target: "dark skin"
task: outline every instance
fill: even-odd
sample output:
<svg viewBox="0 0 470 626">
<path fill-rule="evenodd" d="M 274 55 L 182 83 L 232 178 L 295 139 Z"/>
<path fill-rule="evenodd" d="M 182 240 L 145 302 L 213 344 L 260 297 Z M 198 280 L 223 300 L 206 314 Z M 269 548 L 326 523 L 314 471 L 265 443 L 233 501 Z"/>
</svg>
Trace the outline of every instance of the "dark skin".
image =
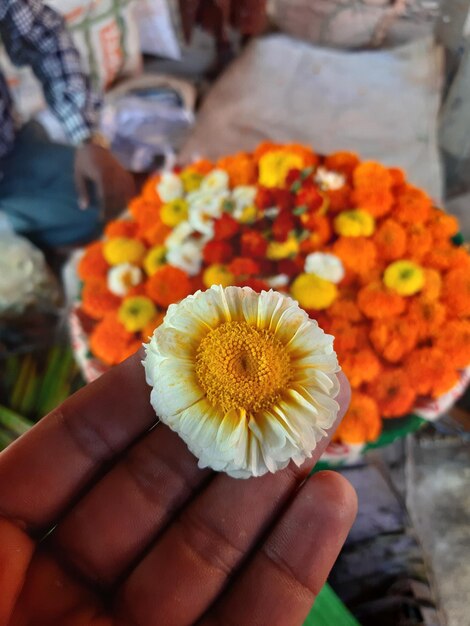
<svg viewBox="0 0 470 626">
<path fill-rule="evenodd" d="M 177 435 L 161 424 L 156 425 L 142 366 L 137 355 L 82 389 L 0 455 L 0 626 L 234 626 L 300 626 L 325 581 L 356 515 L 356 496 L 350 484 L 336 472 L 321 472 L 304 480 L 326 446 L 327 439 L 321 442 L 311 459 L 300 469 L 291 464 L 285 471 L 241 481 L 197 467 L 197 462 Z M 339 400 L 343 416 L 349 401 L 349 385 L 342 375 Z"/>
<path fill-rule="evenodd" d="M 126 208 L 128 203 L 136 192 L 133 176 L 123 168 L 110 151 L 90 141 L 85 143 L 76 150 L 74 174 L 80 208 L 85 210 L 90 204 L 91 200 L 87 183 L 94 186 L 101 211 L 103 221 L 108 221 L 116 217 Z"/>
</svg>

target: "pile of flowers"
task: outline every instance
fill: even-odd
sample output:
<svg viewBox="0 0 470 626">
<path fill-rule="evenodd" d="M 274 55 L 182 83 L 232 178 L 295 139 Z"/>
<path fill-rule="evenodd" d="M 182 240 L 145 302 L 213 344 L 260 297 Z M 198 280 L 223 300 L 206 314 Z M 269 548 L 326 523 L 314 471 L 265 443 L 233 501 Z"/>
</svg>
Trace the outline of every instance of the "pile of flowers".
<svg viewBox="0 0 470 626">
<path fill-rule="evenodd" d="M 108 365 L 115 365 L 134 352 L 162 321 L 168 306 L 196 291 L 215 285 L 247 285 L 257 291 L 273 289 L 290 294 L 326 332 L 334 334 L 337 357 L 353 388 L 351 407 L 336 436 L 341 441 L 352 445 L 377 440 L 385 420 L 404 416 L 424 398 L 437 398 L 458 384 L 461 370 L 470 365 L 470 255 L 453 241 L 459 229 L 455 218 L 436 208 L 427 193 L 409 183 L 402 170 L 371 161 L 361 162 L 354 153 L 338 152 L 322 158 L 305 146 L 263 143 L 252 153 L 242 153 L 220 159 L 216 164 L 203 159 L 189 166 L 149 178 L 139 197 L 131 202 L 128 216 L 108 224 L 104 239 L 88 246 L 77 268 L 83 284 L 80 311 L 88 320 L 90 352 Z"/>
</svg>

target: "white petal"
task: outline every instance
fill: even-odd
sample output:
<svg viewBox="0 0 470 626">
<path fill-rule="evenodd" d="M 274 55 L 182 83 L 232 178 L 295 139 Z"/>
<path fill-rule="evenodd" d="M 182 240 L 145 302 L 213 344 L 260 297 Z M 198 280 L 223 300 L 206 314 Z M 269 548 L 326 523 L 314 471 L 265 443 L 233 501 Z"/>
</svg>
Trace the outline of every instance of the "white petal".
<svg viewBox="0 0 470 626">
<path fill-rule="evenodd" d="M 154 386 L 151 395 L 151 402 L 158 416 L 164 421 L 180 413 L 204 397 L 204 393 L 197 381 L 193 364 L 181 359 L 160 358 L 152 363 L 158 362 L 157 368 L 151 369 L 152 361 L 146 362 L 146 369 L 147 379 Z"/>
</svg>

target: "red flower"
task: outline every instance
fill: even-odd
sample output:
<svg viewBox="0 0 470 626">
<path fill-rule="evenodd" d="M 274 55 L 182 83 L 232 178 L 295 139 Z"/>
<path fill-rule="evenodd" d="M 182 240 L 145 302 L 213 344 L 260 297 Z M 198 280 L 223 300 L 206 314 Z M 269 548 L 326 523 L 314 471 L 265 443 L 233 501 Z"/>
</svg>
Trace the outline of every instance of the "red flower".
<svg viewBox="0 0 470 626">
<path fill-rule="evenodd" d="M 283 212 L 285 211 L 289 211 L 293 208 L 294 204 L 294 195 L 287 189 L 276 189 L 278 188 L 272 190 L 275 205 Z"/>
<path fill-rule="evenodd" d="M 286 185 L 289 189 L 295 182 L 300 181 L 302 173 L 303 172 L 299 169 L 294 168 L 289 171 L 285 179 Z"/>
<path fill-rule="evenodd" d="M 290 232 L 295 229 L 296 225 L 295 219 L 293 215 L 286 211 L 281 211 L 275 220 L 272 226 L 272 233 L 274 237 L 277 241 L 283 242 L 287 239 Z"/>
<path fill-rule="evenodd" d="M 215 221 L 214 226 L 214 235 L 213 239 L 217 241 L 218 240 L 229 239 L 239 232 L 240 227 L 237 221 L 227 213 L 223 213 L 221 218 Z"/>
<path fill-rule="evenodd" d="M 304 260 L 302 257 L 298 257 L 295 259 L 283 259 L 278 262 L 278 274 L 285 274 L 290 277 L 296 276 L 303 271 L 304 264 Z"/>
<path fill-rule="evenodd" d="M 297 194 L 295 205 L 298 206 L 305 206 L 311 211 L 316 211 L 321 208 L 324 203 L 324 198 L 315 186 L 310 180 L 308 183 L 304 184 Z"/>
<path fill-rule="evenodd" d="M 268 243 L 261 233 L 254 230 L 250 230 L 243 233 L 241 237 L 241 255 L 245 257 L 264 258 L 267 249 Z"/>
<path fill-rule="evenodd" d="M 237 283 L 238 286 L 246 286 L 251 287 L 254 291 L 259 293 L 264 290 L 264 291 L 268 291 L 270 288 L 268 284 L 264 281 L 260 279 L 256 278 L 248 278 L 238 281 Z"/>
<path fill-rule="evenodd" d="M 253 259 L 244 257 L 236 257 L 228 266 L 228 270 L 236 276 L 247 276 L 254 275 L 259 273 L 259 266 Z"/>
<path fill-rule="evenodd" d="M 205 263 L 209 264 L 218 263 L 226 263 L 232 258 L 233 254 L 233 250 L 231 245 L 226 241 L 212 241 L 214 240 L 208 242 L 205 246 L 203 250 L 203 256 Z"/>
<path fill-rule="evenodd" d="M 258 208 L 263 209 L 267 209 L 274 206 L 274 200 L 272 192 L 271 194 L 271 189 L 259 186 L 257 192 L 257 194 L 255 199 L 255 203 Z"/>
</svg>

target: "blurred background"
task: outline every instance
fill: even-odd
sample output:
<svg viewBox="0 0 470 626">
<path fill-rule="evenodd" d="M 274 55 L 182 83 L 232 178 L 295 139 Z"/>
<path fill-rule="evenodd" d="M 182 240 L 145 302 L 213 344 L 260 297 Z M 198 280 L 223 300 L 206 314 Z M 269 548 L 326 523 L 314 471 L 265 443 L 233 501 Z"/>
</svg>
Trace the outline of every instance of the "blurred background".
<svg viewBox="0 0 470 626">
<path fill-rule="evenodd" d="M 131 173 L 139 191 L 149 175 L 162 168 L 189 163 L 202 156 L 215 160 L 230 153 L 253 150 L 263 140 L 305 143 L 322 155 L 344 149 L 407 171 L 408 179 L 460 220 L 461 244 L 470 238 L 470 0 L 48 0 L 47 5 L 62 15 L 93 87 L 104 94 L 98 129 L 123 167 Z M 359 494 L 359 516 L 316 609 L 309 618 L 311 624 L 382 626 L 462 626 L 469 624 L 470 552 L 470 467 L 469 462 L 470 400 L 467 392 L 436 420 L 379 448 L 375 448 L 340 470 L 352 481 Z M 70 315 L 81 291 L 76 266 L 82 252 L 79 245 L 45 246 L 16 235 L 2 211 L 0 190 L 0 447 L 6 446 L 83 384 L 101 373 L 83 341 L 87 323 Z M 0 43 L 0 66 L 12 96 L 17 124 L 32 126 L 45 142 L 70 143 L 60 121 L 48 106 L 41 85 L 30 66 L 15 63 Z"/>
</svg>

